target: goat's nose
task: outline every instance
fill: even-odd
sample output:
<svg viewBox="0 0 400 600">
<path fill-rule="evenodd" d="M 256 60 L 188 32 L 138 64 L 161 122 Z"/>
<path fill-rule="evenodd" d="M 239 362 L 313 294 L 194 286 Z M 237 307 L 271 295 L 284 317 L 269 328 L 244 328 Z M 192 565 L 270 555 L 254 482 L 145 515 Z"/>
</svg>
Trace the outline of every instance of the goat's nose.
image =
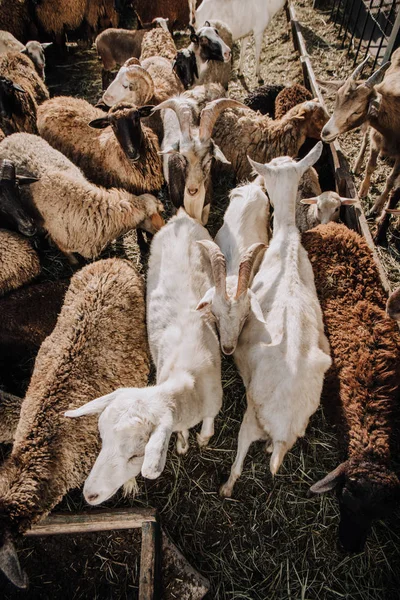
<svg viewBox="0 0 400 600">
<path fill-rule="evenodd" d="M 195 196 L 198 192 L 198 188 L 190 187 L 192 188 L 188 188 L 188 192 L 191 196 Z"/>
<path fill-rule="evenodd" d="M 225 355 L 229 355 L 233 354 L 234 350 L 234 347 L 232 346 L 223 346 L 222 348 L 223 352 Z"/>
</svg>

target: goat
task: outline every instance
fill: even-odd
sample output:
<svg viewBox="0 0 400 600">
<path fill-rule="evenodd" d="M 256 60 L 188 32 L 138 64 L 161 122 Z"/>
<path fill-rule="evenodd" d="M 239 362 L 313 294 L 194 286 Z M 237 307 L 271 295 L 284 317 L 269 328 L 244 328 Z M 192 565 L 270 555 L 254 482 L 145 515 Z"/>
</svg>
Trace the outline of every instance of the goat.
<svg viewBox="0 0 400 600">
<path fill-rule="evenodd" d="M 173 69 L 186 89 L 202 84 L 215 82 L 220 84 L 227 89 L 231 76 L 231 48 L 233 44 L 232 35 L 229 29 L 225 24 L 218 21 L 206 22 L 197 32 L 191 27 L 190 45 L 176 54 L 173 65 Z"/>
<path fill-rule="evenodd" d="M 179 124 L 180 138 L 173 142 L 168 134 L 162 145 L 161 153 L 168 156 L 168 181 L 172 203 L 177 207 L 183 204 L 188 214 L 204 224 L 208 221 L 211 203 L 210 174 L 213 158 L 224 163 L 228 162 L 221 150 L 214 142 L 212 138 L 213 127 L 221 112 L 231 107 L 243 107 L 240 102 L 227 98 L 218 99 L 208 103 L 201 112 L 199 120 L 192 103 L 186 98 L 172 98 L 158 105 L 154 110 L 172 109 L 177 116 L 163 127 L 168 132 L 176 128 L 176 119 Z M 171 118 L 167 112 L 164 117 L 164 122 Z"/>
<path fill-rule="evenodd" d="M 207 242 L 200 242 L 207 251 L 213 272 L 214 286 L 208 290 L 198 305 L 196 310 L 209 310 L 215 319 L 220 339 L 221 348 L 224 354 L 231 355 L 235 350 L 240 333 L 251 311 L 255 317 L 264 322 L 263 315 L 256 296 L 250 288 L 254 276 L 261 261 L 262 253 L 269 241 L 269 202 L 267 196 L 255 182 L 231 190 L 229 206 L 224 215 L 224 221 L 215 238 L 215 243 Z"/>
<path fill-rule="evenodd" d="M 270 23 L 275 14 L 284 7 L 285 0 L 253 0 L 248 0 L 246 3 L 241 0 L 228 0 L 224 2 L 215 2 L 215 0 L 204 0 L 196 11 L 196 23 L 198 24 L 213 20 L 219 20 L 226 24 L 231 29 L 234 41 L 245 38 L 242 42 L 240 57 L 239 74 L 242 74 L 245 56 L 248 40 L 248 36 L 253 33 L 255 41 L 255 53 L 256 75 L 261 82 L 260 63 L 260 56 L 264 32 Z"/>
<path fill-rule="evenodd" d="M 268 440 L 267 450 L 272 452 L 270 466 L 271 474 L 276 475 L 286 453 L 293 445 L 298 437 L 304 435 L 310 417 L 318 407 L 322 390 L 324 374 L 330 366 L 329 345 L 325 336 L 321 310 L 316 292 L 311 264 L 300 242 L 300 235 L 295 223 L 295 211 L 297 187 L 301 177 L 320 157 L 323 145 L 319 142 L 307 156 L 297 163 L 289 157 L 276 158 L 267 165 L 257 163 L 249 159 L 256 172 L 263 178 L 271 203 L 274 207 L 274 222 L 273 237 L 251 286 L 252 291 L 256 294 L 265 322 L 261 323 L 251 313 L 241 333 L 234 357 L 246 387 L 247 399 L 247 409 L 240 428 L 237 454 L 228 480 L 220 490 L 221 495 L 227 497 L 231 495 L 235 483 L 242 471 L 244 460 L 251 442 L 261 439 Z"/>
<path fill-rule="evenodd" d="M 211 239 L 207 231 L 181 209 L 153 239 L 147 278 L 147 321 L 150 350 L 157 372 L 157 385 L 143 389 L 119 389 L 65 414 L 69 417 L 100 413 L 99 425 L 103 446 L 84 488 L 85 497 L 90 504 L 99 504 L 115 493 L 119 487 L 139 474 L 151 479 L 157 478 L 164 469 L 169 441 L 172 433 L 177 431 L 177 452 L 184 455 L 188 449 L 189 429 L 202 421 L 202 427 L 197 439 L 200 446 L 206 446 L 214 431 L 214 420 L 222 405 L 221 367 L 218 340 L 213 324 L 195 309 L 200 299 L 211 283 L 211 271 L 196 241 Z"/>
<path fill-rule="evenodd" d="M 362 62 L 348 78 L 345 82 L 320 82 L 325 89 L 336 91 L 335 107 L 332 115 L 322 131 L 322 139 L 327 142 L 332 142 L 340 135 L 365 124 L 369 125 L 371 149 L 364 179 L 359 192 L 359 198 L 365 198 L 368 194 L 371 177 L 376 167 L 378 155 L 394 157 L 395 161 L 392 171 L 387 180 L 385 188 L 369 212 L 369 216 L 378 216 L 383 208 L 396 179 L 400 173 L 400 152 L 399 148 L 400 130 L 400 88 L 398 83 L 400 68 L 397 64 L 397 58 L 400 54 L 400 48 L 393 53 L 394 64 L 390 67 L 390 62 L 385 63 L 364 82 L 358 83 L 357 78 L 360 74 L 368 59 Z M 365 137 L 355 167 L 355 171 L 360 172 L 366 146 Z M 378 85 L 383 76 L 383 81 Z"/>
<path fill-rule="evenodd" d="M 46 43 L 41 43 L 37 41 L 28 41 L 25 45 L 20 42 L 8 31 L 0 30 L 0 55 L 9 52 L 20 52 L 26 54 L 31 60 L 35 66 L 37 72 L 42 79 L 45 80 L 45 57 L 44 50 L 53 44 L 52 42 Z"/>
<path fill-rule="evenodd" d="M 232 166 L 238 181 L 242 181 L 251 175 L 251 167 L 247 159 L 247 155 L 250 150 L 254 158 L 261 162 L 266 162 L 278 156 L 286 156 L 296 157 L 306 138 L 320 139 L 321 131 L 327 120 L 325 109 L 318 102 L 308 101 L 293 108 L 283 117 L 279 120 L 272 120 L 267 116 L 260 115 L 247 108 L 243 110 L 229 110 L 224 112 L 215 123 L 213 137 Z"/>
</svg>

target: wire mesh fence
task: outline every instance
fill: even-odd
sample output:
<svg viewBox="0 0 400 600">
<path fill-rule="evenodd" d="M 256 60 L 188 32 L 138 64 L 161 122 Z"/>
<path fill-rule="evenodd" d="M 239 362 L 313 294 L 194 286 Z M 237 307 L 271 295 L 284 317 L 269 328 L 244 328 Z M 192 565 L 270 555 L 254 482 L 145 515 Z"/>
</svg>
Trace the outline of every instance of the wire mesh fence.
<svg viewBox="0 0 400 600">
<path fill-rule="evenodd" d="M 337 25 L 339 37 L 342 41 L 342 46 L 354 51 L 354 63 L 358 62 L 369 54 L 374 58 L 373 67 L 388 60 L 393 50 L 400 45 L 399 29 L 400 25 L 400 0 L 332 0 L 330 19 Z"/>
</svg>

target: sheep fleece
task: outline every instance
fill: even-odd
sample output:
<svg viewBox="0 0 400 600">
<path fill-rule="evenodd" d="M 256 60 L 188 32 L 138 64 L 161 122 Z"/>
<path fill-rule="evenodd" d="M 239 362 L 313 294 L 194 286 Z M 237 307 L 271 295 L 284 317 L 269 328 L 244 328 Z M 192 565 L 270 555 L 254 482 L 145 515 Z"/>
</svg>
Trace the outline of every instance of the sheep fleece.
<svg viewBox="0 0 400 600">
<path fill-rule="evenodd" d="M 36 252 L 32 247 L 29 241 L 17 233 L 2 229 L 0 229 L 0 296 L 7 292 L 18 288 L 38 276 L 41 270 L 39 258 Z"/>
</svg>

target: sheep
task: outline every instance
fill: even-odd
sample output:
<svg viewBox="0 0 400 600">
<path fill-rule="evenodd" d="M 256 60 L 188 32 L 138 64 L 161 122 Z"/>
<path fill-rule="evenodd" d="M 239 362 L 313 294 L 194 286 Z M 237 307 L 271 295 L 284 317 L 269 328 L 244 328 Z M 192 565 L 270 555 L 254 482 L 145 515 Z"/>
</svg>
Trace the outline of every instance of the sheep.
<svg viewBox="0 0 400 600">
<path fill-rule="evenodd" d="M 15 0 L 12 2 L 8 2 L 4 0 L 0 3 L 0 22 L 2 27 L 18 39 L 26 39 L 28 27 L 30 23 L 29 4 L 29 0 Z"/>
<path fill-rule="evenodd" d="M 271 452 L 270 469 L 272 476 L 276 474 L 287 452 L 293 445 L 298 437 L 304 435 L 309 419 L 318 407 L 322 390 L 324 375 L 330 366 L 329 345 L 325 336 L 321 310 L 316 292 L 311 264 L 300 242 L 300 234 L 295 225 L 295 208 L 297 188 L 300 178 L 320 157 L 323 143 L 318 143 L 304 159 L 297 163 L 289 157 L 276 158 L 265 166 L 250 159 L 254 170 L 263 178 L 271 203 L 274 207 L 274 226 L 272 239 L 250 289 L 256 294 L 264 320 L 262 324 L 251 312 L 244 326 L 234 354 L 234 358 L 246 387 L 247 409 L 240 428 L 237 453 L 228 481 L 221 487 L 220 494 L 224 497 L 231 496 L 234 484 L 242 472 L 243 463 L 251 442 L 261 439 L 267 440 L 267 450 Z"/>
<path fill-rule="evenodd" d="M 224 215 L 224 221 L 215 238 L 215 243 L 201 242 L 208 254 L 213 273 L 214 286 L 208 290 L 198 305 L 197 310 L 209 310 L 216 321 L 222 352 L 230 356 L 235 350 L 240 333 L 251 311 L 263 323 L 262 312 L 255 294 L 249 289 L 262 257 L 262 253 L 269 241 L 269 200 L 258 184 L 251 183 L 231 190 L 229 206 Z"/>
<path fill-rule="evenodd" d="M 168 160 L 168 181 L 172 204 L 177 207 L 183 204 L 188 214 L 204 225 L 208 221 L 211 203 L 211 178 L 210 173 L 213 159 L 224 163 L 228 162 L 224 155 L 212 139 L 213 127 L 220 113 L 230 107 L 243 107 L 240 102 L 227 98 L 218 99 L 208 103 L 201 112 L 199 120 L 191 100 L 183 97 L 170 99 L 157 106 L 155 110 L 172 109 L 176 114 L 176 119 L 167 113 L 164 117 L 164 128 L 168 133 L 162 145 L 162 154 L 167 156 L 171 155 Z M 177 127 L 177 120 L 179 124 L 180 138 L 170 145 L 172 141 L 170 133 Z"/>
<path fill-rule="evenodd" d="M 27 213 L 22 204 L 20 193 L 20 185 L 24 184 L 26 185 L 37 181 L 37 178 L 24 176 L 20 174 L 16 176 L 15 168 L 12 162 L 6 159 L 0 160 L 0 216 L 3 227 L 15 229 L 20 233 L 28 237 L 35 235 L 37 228 L 33 217 Z"/>
<path fill-rule="evenodd" d="M 141 49 L 141 53 L 139 58 L 140 62 L 155 55 L 160 56 L 170 61 L 174 60 L 177 50 L 173 38 L 169 32 L 162 28 L 156 28 L 146 32 L 143 38 Z"/>
<path fill-rule="evenodd" d="M 138 226 L 154 234 L 164 223 L 159 213 L 162 206 L 155 197 L 148 194 L 136 196 L 119 189 L 103 189 L 87 181 L 80 170 L 44 140 L 31 134 L 15 134 L 4 139 L 0 146 L 0 157 L 8 156 L 17 170 L 30 170 L 39 181 L 21 189 L 21 196 L 26 209 L 35 214 L 41 226 L 49 235 L 56 245 L 73 262 L 77 262 L 72 255 L 76 252 L 86 258 L 95 258 L 113 239 Z"/>
<path fill-rule="evenodd" d="M 117 390 L 66 413 L 67 417 L 79 417 L 87 414 L 100 413 L 99 424 L 103 446 L 84 487 L 85 498 L 91 504 L 97 505 L 113 495 L 119 487 L 139 474 L 151 479 L 157 478 L 164 469 L 169 440 L 173 431 L 178 433 L 176 446 L 178 454 L 185 454 L 188 449 L 189 429 L 202 421 L 202 427 L 197 439 L 199 445 L 204 448 L 214 433 L 214 419 L 220 410 L 222 402 L 221 367 L 218 339 L 212 323 L 194 308 L 211 282 L 211 271 L 196 241 L 211 239 L 207 231 L 181 209 L 153 239 L 147 278 L 147 322 L 150 350 L 157 373 L 156 385 L 140 390 L 133 388 Z"/>
<path fill-rule="evenodd" d="M 312 486 L 311 491 L 320 494 L 336 488 L 341 516 L 339 530 L 340 541 L 346 550 L 358 552 L 363 548 L 373 518 L 382 518 L 399 496 L 400 485 L 391 461 L 390 448 L 399 428 L 394 421 L 400 378 L 400 340 L 397 325 L 384 314 L 386 296 L 381 284 L 376 263 L 365 239 L 342 224 L 328 223 L 303 234 L 302 241 L 312 263 L 317 291 L 324 314 L 325 328 L 332 352 L 333 365 L 327 375 L 326 388 L 329 392 L 326 408 L 333 408 L 332 389 L 339 392 L 338 405 L 334 407 L 340 428 L 337 436 L 345 461 L 320 481 Z"/>
<path fill-rule="evenodd" d="M 278 95 L 285 87 L 283 84 L 265 84 L 257 88 L 250 92 L 243 101 L 244 104 L 256 112 L 260 112 L 263 115 L 267 115 L 274 119 L 275 117 L 275 101 Z"/>
<path fill-rule="evenodd" d="M 51 37 L 58 47 L 63 47 L 65 44 L 65 36 L 67 31 L 73 31 L 79 28 L 84 19 L 87 3 L 86 1 L 78 0 L 59 0 L 55 6 L 54 0 L 41 0 L 34 4 L 34 17 L 41 34 L 44 34 Z"/>
<path fill-rule="evenodd" d="M 162 168 L 157 137 L 150 129 L 141 124 L 141 118 L 149 115 L 152 107 L 147 106 L 138 108 L 130 104 L 121 103 L 114 106 L 107 115 L 84 100 L 60 96 L 51 99 L 39 107 L 37 124 L 40 135 L 55 148 L 63 153 L 82 169 L 85 174 L 90 180 L 106 187 L 121 187 L 134 194 L 159 191 L 163 183 Z"/>
<path fill-rule="evenodd" d="M 296 225 L 301 233 L 313 228 L 319 224 L 325 224 L 331 221 L 336 221 L 339 219 L 341 206 L 349 205 L 353 205 L 357 203 L 357 199 L 345 198 L 333 191 L 328 191 L 322 192 L 319 183 L 318 176 L 314 168 L 310 168 L 303 176 L 300 182 L 297 195 L 296 208 Z"/>
<path fill-rule="evenodd" d="M 391 318 L 395 320 L 400 321 L 400 288 L 397 288 L 390 296 L 387 302 L 386 309 L 387 313 Z"/>
<path fill-rule="evenodd" d="M 147 29 L 134 30 L 110 28 L 102 32 L 96 37 L 95 44 L 99 58 L 102 62 L 104 71 L 112 71 L 118 65 L 123 65 L 129 58 L 134 57 L 139 58 L 141 53 L 142 41 L 147 32 Z"/>
<path fill-rule="evenodd" d="M 49 93 L 44 83 L 37 73 L 31 60 L 21 52 L 10 52 L 0 56 L 0 125 L 7 135 L 19 131 L 25 131 L 37 134 L 36 119 L 37 106 L 49 98 Z"/>
<path fill-rule="evenodd" d="M 115 0 L 87 0 L 87 3 L 84 17 L 84 21 L 87 26 L 86 37 L 90 43 L 92 43 L 98 31 L 107 28 L 114 27 L 118 27 L 119 21 L 119 16 L 115 6 Z"/>
<path fill-rule="evenodd" d="M 275 101 L 275 119 L 280 119 L 295 106 L 302 103 L 313 99 L 312 93 L 302 85 L 297 83 L 296 83 L 288 87 L 284 87 L 278 94 Z"/>
<path fill-rule="evenodd" d="M 215 125 L 213 137 L 234 169 L 238 182 L 247 178 L 251 175 L 251 168 L 247 158 L 249 151 L 257 162 L 266 162 L 278 156 L 288 155 L 295 158 L 307 137 L 319 139 L 322 128 L 327 120 L 325 110 L 318 102 L 308 101 L 291 109 L 286 115 L 279 120 L 273 120 L 266 116 L 259 115 L 248 109 L 244 111 L 232 110 L 226 111 L 220 116 Z"/>
<path fill-rule="evenodd" d="M 16 538 L 49 513 L 68 491 L 81 485 L 92 467 L 99 445 L 95 419 L 86 419 L 78 427 L 63 416 L 64 412 L 78 407 L 88 398 L 105 394 L 119 386 L 146 386 L 149 370 L 149 361 L 145 322 L 144 288 L 142 279 L 128 262 L 118 259 L 107 259 L 88 265 L 74 275 L 66 295 L 64 304 L 53 333 L 44 341 L 38 353 L 32 378 L 23 403 L 11 455 L 3 465 L 0 472 L 0 568 L 16 586 L 26 587 L 26 578 L 20 567 L 14 544 Z"/>
<path fill-rule="evenodd" d="M 41 270 L 39 258 L 36 252 L 28 241 L 18 234 L 4 229 L 0 229 L 0 296 L 1 296 L 12 290 L 16 289 L 29 282 L 39 275 Z"/>
<path fill-rule="evenodd" d="M 196 11 L 196 24 L 217 19 L 225 23 L 232 31 L 234 41 L 244 38 L 241 45 L 239 72 L 240 76 L 242 74 L 246 50 L 249 36 L 253 32 L 255 43 L 255 53 L 256 75 L 261 82 L 260 57 L 264 32 L 270 23 L 275 14 L 284 7 L 285 0 L 269 0 L 266 4 L 265 0 L 249 0 L 247 3 L 242 0 L 227 0 L 223 2 L 216 2 L 213 0 L 204 0 Z"/>
<path fill-rule="evenodd" d="M 22 401 L 22 399 L 11 394 L 7 393 L 0 389 L 0 443 L 12 444 L 19 419 Z"/>
<path fill-rule="evenodd" d="M 400 89 L 398 83 L 400 68 L 398 61 L 400 54 L 400 48 L 393 53 L 393 65 L 389 62 L 385 63 L 364 82 L 358 83 L 357 78 L 366 63 L 367 59 L 357 67 L 345 82 L 322 82 L 323 88 L 336 91 L 335 107 L 332 115 L 322 132 L 322 139 L 327 142 L 332 142 L 340 135 L 364 124 L 369 124 L 371 149 L 365 175 L 359 193 L 359 198 L 365 198 L 368 194 L 371 177 L 376 167 L 377 161 L 379 155 L 395 158 L 395 164 L 387 180 L 385 188 L 381 195 L 377 198 L 367 216 L 377 216 L 381 213 L 396 179 L 400 173 L 399 137 L 400 125 L 398 114 Z M 356 173 L 360 171 L 366 146 L 364 141 L 354 169 Z M 383 81 L 378 85 L 383 76 Z"/>
<path fill-rule="evenodd" d="M 176 54 L 173 65 L 173 68 L 186 90 L 200 84 L 216 82 L 222 84 L 227 90 L 231 75 L 231 48 L 233 44 L 232 35 L 230 30 L 225 24 L 218 21 L 206 22 L 197 32 L 191 27 L 190 45 Z"/>
<path fill-rule="evenodd" d="M 119 102 L 129 102 L 139 106 L 151 104 L 156 105 L 170 97 L 179 94 L 184 91 L 183 87 L 178 78 L 173 71 L 170 61 L 160 56 L 155 56 L 146 59 L 141 63 L 136 59 L 130 59 L 122 66 L 114 80 L 105 91 L 102 97 L 102 101 L 108 106 L 112 106 Z"/>
<path fill-rule="evenodd" d="M 193 13 L 193 4 L 196 5 L 196 0 L 153 0 L 150 2 L 147 0 L 134 0 L 134 7 L 141 20 L 144 22 L 150 22 L 155 15 L 159 15 L 165 18 L 168 18 L 171 29 L 184 29 L 191 20 Z M 197 0 L 197 4 L 200 2 Z"/>
<path fill-rule="evenodd" d="M 27 55 L 32 61 L 35 66 L 37 73 L 45 81 L 45 57 L 44 50 L 53 43 L 41 43 L 37 41 L 28 41 L 25 45 L 18 41 L 9 31 L 0 30 L 0 55 L 9 52 L 21 52 Z"/>
</svg>

